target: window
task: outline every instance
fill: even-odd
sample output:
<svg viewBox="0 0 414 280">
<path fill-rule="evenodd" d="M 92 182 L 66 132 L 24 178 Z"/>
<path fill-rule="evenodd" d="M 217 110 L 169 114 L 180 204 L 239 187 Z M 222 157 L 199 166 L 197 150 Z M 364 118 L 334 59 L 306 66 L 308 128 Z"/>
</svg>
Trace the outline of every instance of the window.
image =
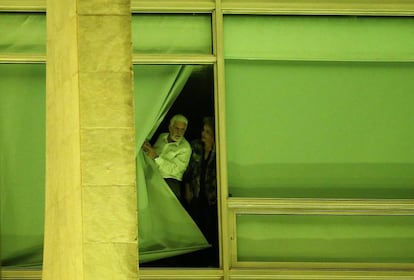
<svg viewBox="0 0 414 280">
<path fill-rule="evenodd" d="M 414 3 L 396 3 L 392 0 L 357 3 L 350 1 L 304 1 L 293 3 L 270 0 L 133 1 L 132 27 L 139 32 L 134 34 L 134 72 L 150 73 L 148 69 L 163 69 L 187 66 L 194 67 L 169 113 L 186 110 L 195 118 L 214 112 L 216 118 L 218 179 L 220 188 L 218 195 L 219 247 L 220 262 L 218 267 L 206 269 L 198 266 L 186 270 L 186 265 L 152 263 L 149 268 L 140 265 L 140 279 L 209 279 L 247 279 L 334 278 L 389 279 L 413 277 L 412 248 L 413 184 L 412 107 L 413 41 L 412 30 Z M 36 42 L 31 46 L 10 48 L 11 32 L 1 32 L 8 35 L 0 37 L 0 61 L 3 72 L 27 72 L 18 68 L 44 70 L 44 65 L 9 65 L 10 62 L 45 62 L 44 47 Z M 40 14 L 31 12 L 45 10 L 45 4 L 11 4 L 0 0 L 1 22 L 23 19 L 33 28 Z M 25 273 L 41 279 L 40 271 L 18 271 L 8 268 L 0 273 L 10 279 L 17 279 Z M 5 183 L 2 179 L 2 224 L 10 222 L 3 209 L 11 202 L 3 195 Z M 18 35 L 13 38 L 24 41 L 43 37 Z M 192 104 L 202 98 L 208 106 L 197 108 Z M 188 138 L 197 137 L 195 126 L 188 131 Z M 208 93 L 192 92 L 196 88 L 208 89 Z M 165 123 L 161 122 L 155 134 L 165 129 Z M 7 237 L 2 226 L 2 248 Z M 13 151 L 2 144 L 2 151 Z M 41 221 L 37 220 L 34 225 L 40 229 Z M 175 269 L 156 269 L 162 266 Z M 21 14 L 9 11 L 26 11 Z M 135 82 L 135 90 L 141 86 Z M 39 233 L 29 229 L 31 234 Z"/>
</svg>

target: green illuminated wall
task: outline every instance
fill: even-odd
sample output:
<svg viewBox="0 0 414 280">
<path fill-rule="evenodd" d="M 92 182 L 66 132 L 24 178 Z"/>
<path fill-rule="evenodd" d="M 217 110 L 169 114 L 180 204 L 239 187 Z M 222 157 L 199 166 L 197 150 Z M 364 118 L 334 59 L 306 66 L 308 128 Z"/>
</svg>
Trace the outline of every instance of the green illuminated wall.
<svg viewBox="0 0 414 280">
<path fill-rule="evenodd" d="M 414 52 L 414 18 L 286 16 L 226 16 L 224 22 L 226 102 L 226 138 L 229 193 L 234 197 L 258 198 L 414 199 L 414 137 L 412 108 L 414 104 Z M 41 263 L 44 196 L 44 103 L 45 65 L 21 65 L 1 64 L 0 68 L 1 230 L 1 257 L 4 265 L 28 266 Z M 268 215 L 239 214 L 236 219 L 238 260 L 254 262 L 270 261 L 329 262 L 413 262 L 412 216 Z M 143 54 L 171 53 L 180 54 L 208 54 L 212 52 L 210 16 L 188 15 L 149 15 L 133 20 L 133 28 L 144 36 L 134 35 L 134 51 Z M 45 19 L 43 14 L 4 14 L 0 14 L 0 51 L 7 53 L 45 53 Z"/>
</svg>

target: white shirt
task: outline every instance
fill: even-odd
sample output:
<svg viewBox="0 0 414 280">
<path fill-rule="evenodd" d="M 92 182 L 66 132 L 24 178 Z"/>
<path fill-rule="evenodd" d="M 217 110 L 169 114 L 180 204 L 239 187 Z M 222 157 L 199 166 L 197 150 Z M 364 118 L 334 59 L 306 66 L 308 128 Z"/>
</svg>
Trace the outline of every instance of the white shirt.
<svg viewBox="0 0 414 280">
<path fill-rule="evenodd" d="M 161 175 L 165 178 L 172 178 L 181 181 L 184 173 L 188 165 L 191 155 L 191 147 L 187 140 L 183 137 L 180 141 L 168 143 L 168 137 L 169 133 L 162 133 L 158 138 L 154 146 L 158 156 L 155 161 L 160 171 Z"/>
</svg>

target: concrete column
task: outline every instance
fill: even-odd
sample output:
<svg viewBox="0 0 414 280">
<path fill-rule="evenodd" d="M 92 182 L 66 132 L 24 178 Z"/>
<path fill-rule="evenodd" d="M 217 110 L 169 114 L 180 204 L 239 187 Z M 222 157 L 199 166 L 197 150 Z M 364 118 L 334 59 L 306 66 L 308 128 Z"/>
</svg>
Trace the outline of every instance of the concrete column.
<svg viewBox="0 0 414 280">
<path fill-rule="evenodd" d="M 43 280 L 67 280 L 138 279 L 137 219 L 133 96 L 131 40 L 131 23 L 130 0 L 47 0 L 47 71 L 46 200 Z"/>
</svg>

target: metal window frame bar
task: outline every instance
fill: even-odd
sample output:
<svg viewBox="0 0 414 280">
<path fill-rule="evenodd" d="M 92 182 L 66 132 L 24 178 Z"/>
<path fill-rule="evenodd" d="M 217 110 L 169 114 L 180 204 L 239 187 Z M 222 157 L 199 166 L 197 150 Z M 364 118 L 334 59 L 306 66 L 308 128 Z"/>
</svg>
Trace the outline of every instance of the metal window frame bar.
<svg viewBox="0 0 414 280">
<path fill-rule="evenodd" d="M 329 267 L 335 274 L 322 270 L 315 264 L 308 266 L 309 270 L 297 269 L 299 263 L 285 264 L 270 264 L 271 269 L 266 268 L 269 263 L 237 263 L 235 217 L 236 213 L 281 213 L 288 214 L 320 213 L 326 215 L 344 214 L 353 215 L 365 214 L 374 215 L 414 215 L 413 200 L 334 200 L 260 199 L 228 198 L 225 137 L 225 102 L 223 31 L 223 16 L 235 14 L 254 15 L 335 15 L 368 16 L 414 16 L 414 1 L 410 0 L 302 0 L 298 1 L 280 0 L 260 0 L 256 1 L 228 0 L 165 0 L 161 1 L 145 0 L 131 0 L 131 13 L 211 13 L 213 25 L 213 55 L 133 55 L 133 64 L 215 64 L 215 104 L 217 120 L 218 160 L 218 179 L 220 183 L 219 205 L 221 248 L 221 269 L 140 269 L 140 279 L 280 279 L 292 279 L 296 277 L 303 279 L 331 279 L 335 275 L 335 279 L 398 280 L 414 279 L 414 268 L 402 271 L 400 264 L 388 266 L 374 264 L 367 272 L 360 267 L 347 264 L 341 268 L 336 264 Z M 46 0 L 0 0 L 0 12 L 46 12 Z M 0 54 L 0 63 L 46 63 L 46 55 L 37 54 Z M 41 279 L 41 270 L 4 270 L 0 272 L 3 279 Z"/>
</svg>

